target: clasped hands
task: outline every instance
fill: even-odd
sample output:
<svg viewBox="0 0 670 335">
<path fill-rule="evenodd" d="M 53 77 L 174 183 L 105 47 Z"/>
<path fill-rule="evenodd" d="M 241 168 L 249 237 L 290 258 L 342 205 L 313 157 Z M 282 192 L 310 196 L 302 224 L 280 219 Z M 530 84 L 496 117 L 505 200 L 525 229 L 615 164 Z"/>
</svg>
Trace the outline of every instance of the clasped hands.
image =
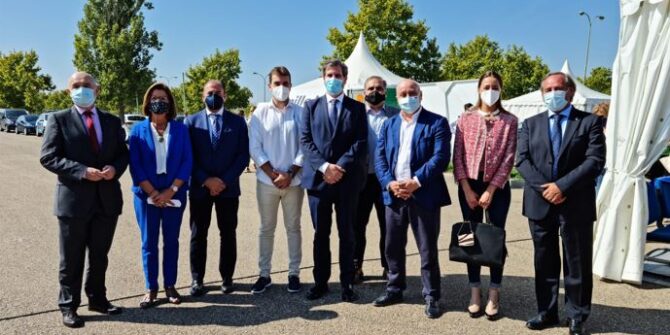
<svg viewBox="0 0 670 335">
<path fill-rule="evenodd" d="M 217 196 L 226 189 L 227 185 L 220 178 L 216 177 L 209 177 L 204 181 L 203 185 L 208 189 L 211 196 Z"/>
<path fill-rule="evenodd" d="M 91 167 L 87 167 L 84 176 L 85 179 L 95 182 L 103 180 L 110 180 L 114 178 L 116 171 L 114 167 L 110 165 L 105 165 L 102 170 L 95 168 Z"/>
<path fill-rule="evenodd" d="M 564 202 L 566 198 L 556 184 L 557 183 L 545 183 L 540 186 L 544 189 L 542 195 L 547 201 L 554 205 L 558 205 Z"/>
<path fill-rule="evenodd" d="M 336 183 L 340 181 L 343 177 L 346 172 L 346 170 L 339 166 L 340 165 L 330 163 L 327 167 L 324 174 L 324 180 L 326 183 L 331 185 Z"/>
<path fill-rule="evenodd" d="M 155 206 L 162 208 L 164 208 L 170 205 L 172 205 L 172 197 L 174 196 L 175 192 L 170 188 L 169 188 L 159 192 L 159 191 L 154 189 L 154 190 L 149 196 L 152 200 Z"/>
<path fill-rule="evenodd" d="M 420 187 L 417 181 L 410 179 L 411 180 L 397 181 L 393 181 L 389 183 L 389 189 L 394 196 L 401 199 L 405 200 L 409 199 L 416 190 Z"/>
</svg>

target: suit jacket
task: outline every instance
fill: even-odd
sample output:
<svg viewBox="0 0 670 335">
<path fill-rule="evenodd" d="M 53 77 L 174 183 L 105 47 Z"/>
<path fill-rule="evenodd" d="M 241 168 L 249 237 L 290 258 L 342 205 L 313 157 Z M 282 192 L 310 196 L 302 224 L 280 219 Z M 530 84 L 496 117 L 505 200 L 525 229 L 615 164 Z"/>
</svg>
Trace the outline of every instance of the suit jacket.
<svg viewBox="0 0 670 335">
<path fill-rule="evenodd" d="M 226 189 L 218 196 L 225 197 L 240 197 L 239 177 L 248 165 L 250 160 L 248 131 L 246 122 L 242 117 L 225 110 L 222 117 L 222 128 L 220 138 L 216 147 L 212 144 L 210 133 L 210 121 L 207 115 L 207 110 L 203 110 L 186 118 L 184 122 L 189 130 L 193 156 L 193 164 L 191 177 L 190 198 L 201 198 L 209 196 L 209 190 L 203 186 L 205 180 L 210 177 L 219 177 L 226 185 Z"/>
<path fill-rule="evenodd" d="M 542 197 L 542 184 L 555 182 L 566 198 L 565 202 L 557 206 L 564 215 L 574 215 L 585 220 L 592 221 L 596 220 L 595 195 L 595 179 L 602 171 L 605 161 L 605 145 L 602 124 L 598 116 L 578 110 L 572 107 L 565 129 L 558 158 L 558 177 L 552 181 L 552 166 L 554 161 L 550 137 L 548 112 L 544 112 L 527 119 L 522 123 L 522 127 L 519 132 L 517 150 L 517 169 L 525 180 L 523 203 L 523 215 L 532 220 L 541 220 L 545 218 L 553 205 Z"/>
<path fill-rule="evenodd" d="M 317 99 L 306 101 L 301 120 L 301 134 L 300 141 L 304 158 L 303 165 L 302 186 L 309 190 L 323 190 L 328 184 L 323 181 L 323 174 L 317 169 L 326 162 L 336 164 L 342 167 L 346 172 L 338 184 L 344 187 L 353 187 L 359 191 L 363 186 L 366 175 L 367 131 L 368 132 L 365 105 L 350 98 L 344 96 L 337 123 L 335 129 L 331 129 L 328 114 L 328 109 L 326 95 Z"/>
<path fill-rule="evenodd" d="M 414 192 L 413 197 L 414 201 L 423 208 L 431 210 L 451 204 L 450 198 L 444 178 L 443 173 L 446 169 L 450 160 L 450 150 L 451 132 L 447 119 L 431 112 L 422 107 L 420 114 L 417 119 L 412 139 L 412 147 L 410 163 L 412 177 L 417 177 L 421 187 Z M 377 144 L 375 166 L 376 174 L 382 187 L 382 192 L 385 205 L 390 206 L 398 199 L 389 192 L 388 187 L 391 182 L 396 180 L 395 173 L 400 145 L 400 130 L 403 116 L 397 115 L 387 120 L 383 126 Z"/>
<path fill-rule="evenodd" d="M 144 181 L 149 181 L 154 187 L 158 187 L 158 176 L 156 172 L 157 167 L 155 145 L 151 127 L 150 120 L 148 119 L 137 124 L 133 127 L 129 138 L 130 160 L 129 167 L 133 182 L 132 191 L 144 200 L 147 196 L 138 184 Z M 169 123 L 169 131 L 166 164 L 166 173 L 167 180 L 182 179 L 185 183 L 177 192 L 174 197 L 183 201 L 186 197 L 190 177 L 192 168 L 192 150 L 188 130 L 183 122 L 172 120 Z"/>
<path fill-rule="evenodd" d="M 40 162 L 45 168 L 57 175 L 57 183 L 55 195 L 54 212 L 55 216 L 64 217 L 81 218 L 89 215 L 99 208 L 107 215 L 121 215 L 123 204 L 121 188 L 118 180 L 125 171 L 128 164 L 128 151 L 125 141 L 125 133 L 121 125 L 121 121 L 115 116 L 97 109 L 102 135 L 102 142 L 99 153 L 94 153 L 84 123 L 75 107 L 61 111 L 52 114 L 46 130 L 42 144 Z M 102 169 L 106 165 L 114 166 L 116 173 L 115 177 L 110 181 L 103 180 L 96 182 L 89 181 L 84 178 L 87 167 Z"/>
</svg>

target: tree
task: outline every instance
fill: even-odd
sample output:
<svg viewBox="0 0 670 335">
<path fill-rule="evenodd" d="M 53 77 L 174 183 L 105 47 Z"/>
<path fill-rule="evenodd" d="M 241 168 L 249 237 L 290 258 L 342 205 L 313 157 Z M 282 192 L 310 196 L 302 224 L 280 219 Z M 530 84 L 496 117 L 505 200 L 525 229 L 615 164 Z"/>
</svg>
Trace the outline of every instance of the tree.
<svg viewBox="0 0 670 335">
<path fill-rule="evenodd" d="M 239 50 L 233 49 L 222 52 L 217 49 L 214 54 L 204 58 L 202 63 L 192 66 L 186 71 L 186 82 L 179 87 L 175 89 L 174 95 L 180 108 L 186 105 L 186 113 L 193 113 L 200 110 L 205 107 L 202 101 L 202 91 L 206 82 L 211 79 L 217 79 L 222 81 L 227 97 L 224 105 L 227 109 L 244 108 L 249 104 L 249 100 L 252 96 L 252 92 L 248 88 L 240 86 L 236 81 L 239 77 L 241 70 L 239 54 Z M 184 94 L 186 99 L 186 103 L 182 102 Z"/>
<path fill-rule="evenodd" d="M 512 44 L 507 50 L 502 49 L 499 44 L 485 35 L 480 35 L 463 45 L 450 44 L 442 62 L 442 80 L 458 80 L 478 78 L 487 71 L 492 70 L 500 73 L 503 79 L 503 87 L 502 98 L 506 99 L 518 96 L 536 90 L 539 86 L 541 80 L 550 70 L 540 57 L 531 58 L 524 48 Z"/>
<path fill-rule="evenodd" d="M 30 111 L 37 112 L 43 110 L 43 91 L 54 89 L 50 75 L 40 74 L 41 69 L 38 65 L 39 58 L 36 52 L 31 50 L 27 52 L 11 52 L 5 55 L 0 52 L 0 106 L 5 107 L 24 108 Z"/>
<path fill-rule="evenodd" d="M 585 80 L 581 77 L 578 79 L 588 87 L 599 92 L 609 95 L 611 94 L 612 80 L 612 70 L 606 67 L 597 67 L 592 69 L 589 75 Z"/>
<path fill-rule="evenodd" d="M 45 94 L 44 99 L 44 110 L 60 110 L 69 108 L 73 104 L 68 91 L 66 90 L 55 90 Z"/>
<path fill-rule="evenodd" d="M 142 9 L 150 10 L 154 8 L 151 2 L 140 0 L 88 0 L 84 7 L 84 17 L 78 24 L 79 31 L 75 36 L 75 53 L 73 63 L 78 70 L 88 72 L 95 76 L 101 86 L 101 90 L 98 102 L 102 107 L 118 113 L 121 118 L 129 106 L 135 106 L 136 99 L 140 99 L 155 77 L 155 70 L 149 68 L 152 57 L 151 49 L 160 50 L 162 46 L 158 39 L 158 33 L 154 31 L 149 32 L 145 29 Z"/>
<path fill-rule="evenodd" d="M 439 68 L 441 55 L 435 38 L 428 39 L 427 34 L 429 29 L 423 20 L 413 21 L 413 7 L 404 0 L 358 0 L 359 11 L 355 13 L 350 12 L 344 24 L 343 32 L 334 27 L 330 28 L 327 37 L 328 41 L 335 47 L 333 54 L 323 58 L 333 58 L 346 59 L 354 49 L 360 33 L 362 32 L 372 53 L 380 63 L 393 72 L 400 76 L 421 81 L 434 81 L 439 79 Z"/>
</svg>

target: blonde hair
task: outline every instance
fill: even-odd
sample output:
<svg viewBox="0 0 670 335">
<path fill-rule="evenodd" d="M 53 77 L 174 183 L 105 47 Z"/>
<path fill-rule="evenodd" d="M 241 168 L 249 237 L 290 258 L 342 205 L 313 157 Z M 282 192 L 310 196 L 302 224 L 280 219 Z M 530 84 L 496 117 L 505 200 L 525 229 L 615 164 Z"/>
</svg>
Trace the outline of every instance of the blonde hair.
<svg viewBox="0 0 670 335">
<path fill-rule="evenodd" d="M 595 106 L 594 107 L 592 111 L 593 114 L 599 116 L 606 118 L 608 117 L 609 108 L 610 104 L 609 102 L 602 102 L 604 103 L 600 103 Z"/>
</svg>

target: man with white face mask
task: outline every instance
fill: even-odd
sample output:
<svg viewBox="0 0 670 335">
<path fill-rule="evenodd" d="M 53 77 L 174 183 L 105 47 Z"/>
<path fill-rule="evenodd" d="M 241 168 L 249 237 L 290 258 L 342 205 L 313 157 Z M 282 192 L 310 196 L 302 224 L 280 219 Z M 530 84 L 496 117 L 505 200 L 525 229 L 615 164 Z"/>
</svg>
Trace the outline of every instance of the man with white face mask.
<svg viewBox="0 0 670 335">
<path fill-rule="evenodd" d="M 291 78 L 289 70 L 281 65 L 271 70 L 268 76 L 269 82 L 268 87 L 272 94 L 272 101 L 258 104 L 250 119 L 250 154 L 257 167 L 257 200 L 261 220 L 259 238 L 259 262 L 260 276 L 250 291 L 254 294 L 263 293 L 272 283 L 270 276 L 275 231 L 279 204 L 281 204 L 287 236 L 289 256 L 288 291 L 292 293 L 299 292 L 301 288 L 299 277 L 301 258 L 301 235 L 300 220 L 304 192 L 300 185 L 301 168 L 303 163 L 303 157 L 299 142 L 299 127 L 302 107 L 289 101 Z"/>
<path fill-rule="evenodd" d="M 388 264 L 388 281 L 386 292 L 374 301 L 374 305 L 380 307 L 400 303 L 403 299 L 403 292 L 406 288 L 405 251 L 408 227 L 411 226 L 420 253 L 425 313 L 429 318 L 438 318 L 441 313 L 438 301 L 441 294 L 437 244 L 440 228 L 440 208 L 451 203 L 443 174 L 450 160 L 450 145 L 451 133 L 447 119 L 431 112 L 421 106 L 422 93 L 418 84 L 411 80 L 402 80 L 396 88 L 397 98 L 401 112 L 396 116 L 389 118 L 382 126 L 376 148 L 375 170 L 383 191 L 386 223 L 386 242 L 385 253 Z"/>
<path fill-rule="evenodd" d="M 562 240 L 566 309 L 570 334 L 584 334 L 583 325 L 590 313 L 592 289 L 592 257 L 593 223 L 596 218 L 595 195 L 595 180 L 603 168 L 605 160 L 605 144 L 600 117 L 576 109 L 571 103 L 575 90 L 575 82 L 567 75 L 559 71 L 546 75 L 541 84 L 541 90 L 548 111 L 524 120 L 518 136 L 517 168 L 525 180 L 523 213 L 528 219 L 535 250 L 535 282 L 538 314 L 526 323 L 527 328 L 539 330 L 554 326 L 559 323 L 558 305 L 561 264 L 559 249 L 559 232 Z"/>
</svg>

